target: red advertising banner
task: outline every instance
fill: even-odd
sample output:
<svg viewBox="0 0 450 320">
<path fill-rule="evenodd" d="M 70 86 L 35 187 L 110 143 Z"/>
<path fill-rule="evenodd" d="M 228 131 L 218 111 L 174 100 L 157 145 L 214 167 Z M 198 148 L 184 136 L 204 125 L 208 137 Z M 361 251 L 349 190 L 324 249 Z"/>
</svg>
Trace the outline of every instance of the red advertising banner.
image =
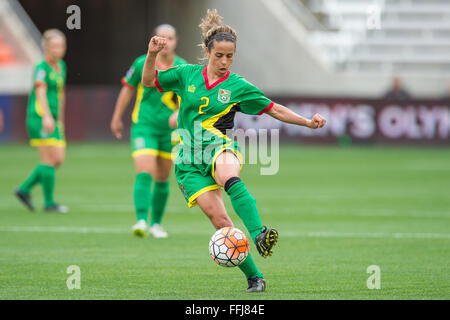
<svg viewBox="0 0 450 320">
<path fill-rule="evenodd" d="M 328 142 L 349 143 L 353 142 L 382 143 L 450 145 L 450 108 L 448 103 L 436 100 L 392 101 L 380 100 L 302 98 L 292 97 L 294 98 L 274 98 L 272 100 L 288 107 L 295 112 L 305 117 L 312 117 L 315 113 L 319 113 L 327 119 L 327 125 L 319 130 L 314 130 L 289 124 L 283 123 L 267 115 L 259 116 L 250 116 L 237 113 L 236 118 L 237 126 L 245 130 L 250 129 L 280 129 L 280 140 L 311 142 Z"/>
</svg>

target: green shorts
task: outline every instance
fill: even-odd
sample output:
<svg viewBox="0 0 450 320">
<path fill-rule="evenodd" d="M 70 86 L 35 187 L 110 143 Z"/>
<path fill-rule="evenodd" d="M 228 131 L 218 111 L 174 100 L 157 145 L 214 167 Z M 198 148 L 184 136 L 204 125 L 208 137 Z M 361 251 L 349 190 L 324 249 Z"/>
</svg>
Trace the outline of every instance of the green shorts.
<svg viewBox="0 0 450 320">
<path fill-rule="evenodd" d="M 181 147 L 179 152 L 175 167 L 175 175 L 180 189 L 184 196 L 189 207 L 193 207 L 197 204 L 196 199 L 205 192 L 222 188 L 217 183 L 214 176 L 215 166 L 215 161 L 220 154 L 225 151 L 231 151 L 237 156 L 241 163 L 241 169 L 243 161 L 237 143 L 227 146 L 222 146 L 213 150 L 211 157 L 211 161 L 208 163 L 195 164 L 185 163 L 181 161 L 183 149 Z"/>
<path fill-rule="evenodd" d="M 35 147 L 44 146 L 50 146 L 65 147 L 66 145 L 65 137 L 62 123 L 58 121 L 55 121 L 55 128 L 53 132 L 49 133 L 44 130 L 42 126 L 42 117 L 38 116 L 29 116 L 27 119 L 27 129 L 30 141 L 30 145 Z"/>
<path fill-rule="evenodd" d="M 141 155 L 153 155 L 161 157 L 170 160 L 174 159 L 175 155 L 172 151 L 174 146 L 174 142 L 172 137 L 173 133 L 171 132 L 163 134 L 156 134 L 147 128 L 143 125 L 139 125 L 133 124 L 131 131 L 131 135 L 132 157 L 137 157 Z"/>
</svg>

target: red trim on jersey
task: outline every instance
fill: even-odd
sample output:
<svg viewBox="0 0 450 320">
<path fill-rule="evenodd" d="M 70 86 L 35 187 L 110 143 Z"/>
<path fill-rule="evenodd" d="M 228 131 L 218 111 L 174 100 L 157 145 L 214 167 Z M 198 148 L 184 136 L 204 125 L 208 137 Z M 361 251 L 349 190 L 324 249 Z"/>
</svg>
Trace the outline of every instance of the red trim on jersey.
<svg viewBox="0 0 450 320">
<path fill-rule="evenodd" d="M 121 81 L 122 85 L 134 90 L 135 88 L 136 90 L 136 88 L 127 82 L 125 78 L 122 78 Z"/>
<path fill-rule="evenodd" d="M 155 79 L 154 81 L 156 86 L 159 91 L 159 92 L 163 93 L 164 91 L 161 87 L 158 81 L 158 70 L 155 70 L 156 74 L 155 75 Z"/>
<path fill-rule="evenodd" d="M 46 86 L 47 84 L 43 81 L 35 81 L 34 86 L 38 87 L 41 86 Z"/>
<path fill-rule="evenodd" d="M 173 66 L 175 62 L 175 58 L 170 65 L 164 65 L 159 63 L 157 59 L 155 62 L 155 64 L 158 69 L 162 71 L 166 70 Z"/>
<path fill-rule="evenodd" d="M 202 72 L 207 90 L 209 90 L 213 88 L 223 81 L 227 80 L 227 79 L 231 72 L 228 70 L 225 76 L 221 78 L 216 81 L 211 85 L 210 86 L 209 81 L 207 75 L 207 66 L 209 65 L 205 65 Z"/>
<path fill-rule="evenodd" d="M 262 115 L 264 113 L 268 111 L 274 106 L 274 102 L 272 100 L 271 103 L 264 109 L 259 113 L 258 114 L 258 115 Z"/>
</svg>

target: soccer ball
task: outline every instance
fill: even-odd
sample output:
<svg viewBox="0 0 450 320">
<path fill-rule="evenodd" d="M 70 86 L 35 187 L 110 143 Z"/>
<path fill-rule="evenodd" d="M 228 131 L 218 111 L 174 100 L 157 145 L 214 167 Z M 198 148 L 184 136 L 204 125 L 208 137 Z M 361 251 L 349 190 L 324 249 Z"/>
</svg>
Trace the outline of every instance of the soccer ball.
<svg viewBox="0 0 450 320">
<path fill-rule="evenodd" d="M 209 251 L 212 258 L 218 265 L 225 267 L 235 267 L 242 263 L 247 257 L 249 250 L 249 243 L 245 234 L 239 229 L 231 227 L 224 227 L 224 228 L 217 230 L 212 236 L 209 243 Z"/>
</svg>

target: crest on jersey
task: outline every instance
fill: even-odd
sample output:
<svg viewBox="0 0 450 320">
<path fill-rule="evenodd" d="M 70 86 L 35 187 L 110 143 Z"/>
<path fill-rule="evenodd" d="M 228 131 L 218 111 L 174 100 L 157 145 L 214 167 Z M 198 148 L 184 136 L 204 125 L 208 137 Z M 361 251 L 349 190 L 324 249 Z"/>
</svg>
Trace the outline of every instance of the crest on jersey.
<svg viewBox="0 0 450 320">
<path fill-rule="evenodd" d="M 192 84 L 188 86 L 188 92 L 194 93 L 196 89 L 196 87 Z"/>
<path fill-rule="evenodd" d="M 218 101 L 222 103 L 229 103 L 231 98 L 231 91 L 224 89 L 219 89 L 218 94 Z"/>
</svg>

